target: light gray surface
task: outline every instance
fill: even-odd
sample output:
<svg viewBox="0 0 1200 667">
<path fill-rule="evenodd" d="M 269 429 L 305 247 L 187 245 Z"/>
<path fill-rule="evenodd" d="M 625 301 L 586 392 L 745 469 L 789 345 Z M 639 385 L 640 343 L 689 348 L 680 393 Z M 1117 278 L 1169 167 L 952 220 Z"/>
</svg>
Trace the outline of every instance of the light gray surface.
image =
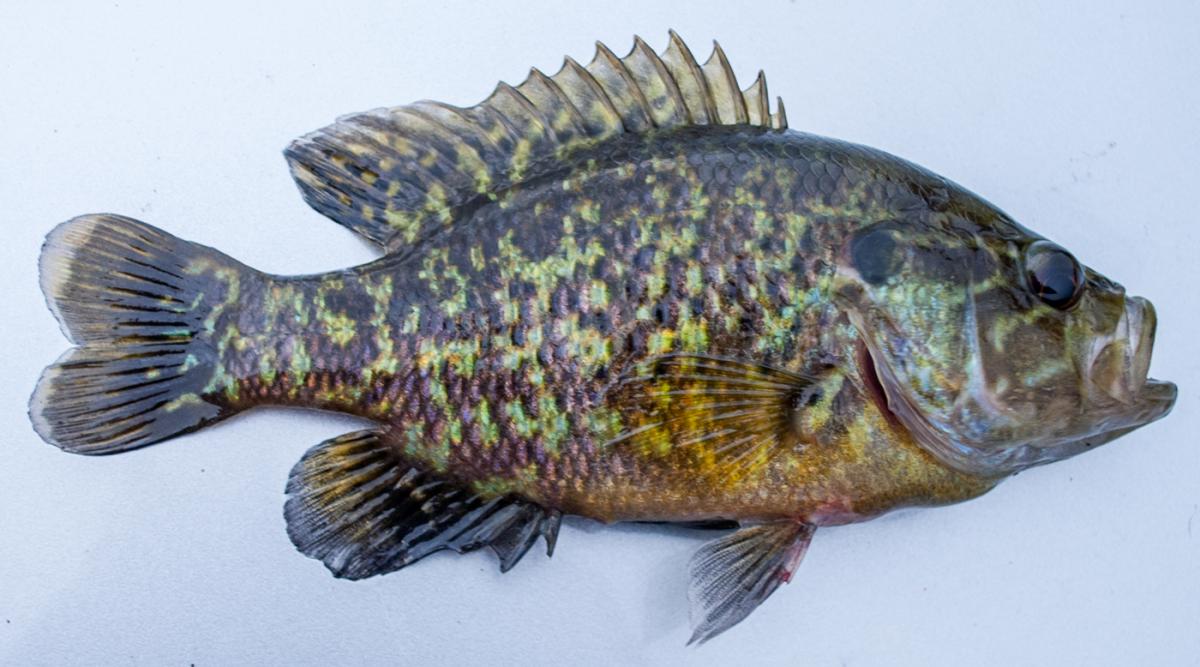
<svg viewBox="0 0 1200 667">
<path fill-rule="evenodd" d="M 4 3 L 0 8 L 0 259 L 4 280 L 0 400 L 0 662 L 15 664 L 547 663 L 570 656 L 582 664 L 1200 664 L 1200 496 L 1197 203 L 1200 187 L 1200 11 L 1194 3 L 959 3 L 883 3 L 690 2 L 677 8 L 642 2 L 419 5 L 293 2 L 266 11 L 241 2 L 145 3 Z M 1180 401 L 1168 419 L 1093 453 L 1021 475 L 980 500 L 945 509 L 906 512 L 859 526 L 819 531 L 798 576 L 744 623 L 701 649 L 686 649 L 685 561 L 703 538 L 699 533 L 567 523 L 552 562 L 536 551 L 504 577 L 487 555 L 434 557 L 409 570 L 360 583 L 340 582 L 291 547 L 281 517 L 285 476 L 305 448 L 355 427 L 351 420 L 287 411 L 261 412 L 137 453 L 100 459 L 68 456 L 36 438 L 24 413 L 38 371 L 67 348 L 38 292 L 35 266 L 40 240 L 57 222 L 87 211 L 127 213 L 270 271 L 295 274 L 368 261 L 373 251 L 302 204 L 279 153 L 289 140 L 344 113 L 428 97 L 466 105 L 483 98 L 498 78 L 518 82 L 531 64 L 553 72 L 564 53 L 586 60 L 596 38 L 624 54 L 636 32 L 661 49 L 669 26 L 679 30 L 699 56 L 717 36 L 746 83 L 761 66 L 787 105 L 792 127 L 882 147 L 966 184 L 1157 305 L 1161 323 L 1153 374 L 1179 383 Z"/>
</svg>

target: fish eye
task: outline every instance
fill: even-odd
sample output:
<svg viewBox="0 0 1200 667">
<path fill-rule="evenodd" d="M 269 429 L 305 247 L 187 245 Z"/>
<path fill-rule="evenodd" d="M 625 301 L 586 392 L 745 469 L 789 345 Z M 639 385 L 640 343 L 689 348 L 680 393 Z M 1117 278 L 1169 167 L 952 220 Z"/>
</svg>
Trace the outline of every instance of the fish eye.
<svg viewBox="0 0 1200 667">
<path fill-rule="evenodd" d="M 1082 266 L 1068 251 L 1049 241 L 1037 240 L 1026 250 L 1025 265 L 1029 287 L 1043 302 L 1059 310 L 1070 309 L 1079 299 L 1083 290 L 1085 278 Z"/>
</svg>

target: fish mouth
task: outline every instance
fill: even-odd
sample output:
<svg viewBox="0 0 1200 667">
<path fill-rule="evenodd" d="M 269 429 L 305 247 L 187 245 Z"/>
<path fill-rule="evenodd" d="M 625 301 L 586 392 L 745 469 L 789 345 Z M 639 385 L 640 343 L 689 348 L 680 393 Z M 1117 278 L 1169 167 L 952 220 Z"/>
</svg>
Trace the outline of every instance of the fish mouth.
<svg viewBox="0 0 1200 667">
<path fill-rule="evenodd" d="M 850 318 L 862 334 L 858 347 L 860 376 L 866 394 L 891 424 L 906 431 L 918 445 L 945 465 L 959 472 L 986 478 L 999 478 L 1030 467 L 1064 459 L 1108 442 L 1166 416 L 1174 406 L 1178 391 L 1174 383 L 1146 377 L 1154 339 L 1154 311 L 1147 300 L 1133 300 L 1142 317 L 1138 326 L 1136 347 L 1131 351 L 1123 380 L 1137 386 L 1134 390 L 1123 389 L 1125 400 L 1115 401 L 1109 396 L 1102 407 L 1087 411 L 1086 427 L 1071 429 L 1071 433 L 1034 442 L 996 443 L 964 441 L 934 424 L 910 398 L 893 370 L 865 331 L 860 317 Z"/>
<path fill-rule="evenodd" d="M 1166 416 L 1174 406 L 1178 391 L 1174 383 L 1149 378 L 1148 373 L 1152 358 L 1157 326 L 1156 312 L 1151 302 L 1141 297 L 1130 297 L 1126 300 L 1123 314 L 1115 329 L 1113 339 L 1105 345 L 1089 366 L 1086 380 L 1092 388 L 1092 400 L 1100 417 L 1090 435 L 1079 439 L 1087 447 L 1095 446 L 1112 440 L 1128 432 Z"/>
<path fill-rule="evenodd" d="M 1098 338 L 1089 360 L 1084 367 L 1084 379 L 1089 389 L 1092 403 L 1097 404 L 1113 401 L 1126 405 L 1132 405 L 1137 401 L 1147 381 L 1156 331 L 1157 319 L 1154 307 L 1148 300 L 1138 297 L 1126 298 L 1121 316 L 1110 335 Z"/>
<path fill-rule="evenodd" d="M 1142 297 L 1134 297 L 1127 300 L 1126 310 L 1127 318 L 1131 321 L 1130 328 L 1136 343 L 1133 354 L 1130 359 L 1130 377 L 1135 378 L 1134 385 L 1143 385 L 1149 380 L 1148 375 L 1154 344 L 1157 326 L 1157 315 L 1152 303 Z"/>
</svg>

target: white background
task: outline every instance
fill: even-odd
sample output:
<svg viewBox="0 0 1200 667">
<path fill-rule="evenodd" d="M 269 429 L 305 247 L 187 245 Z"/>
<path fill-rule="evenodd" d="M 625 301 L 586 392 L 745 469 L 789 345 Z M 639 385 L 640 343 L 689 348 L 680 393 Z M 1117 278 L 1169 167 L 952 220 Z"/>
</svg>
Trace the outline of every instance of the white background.
<svg viewBox="0 0 1200 667">
<path fill-rule="evenodd" d="M 245 2 L 11 2 L 0 4 L 0 259 L 3 272 L 0 339 L 0 662 L 23 664 L 513 663 L 902 665 L 955 664 L 1200 664 L 1200 490 L 1197 226 L 1200 221 L 1200 10 L 1189 2 L 984 3 L 742 2 L 443 3 L 287 2 L 265 10 Z M 874 145 L 921 163 L 974 189 L 1159 307 L 1160 325 L 1153 374 L 1181 385 L 1174 415 L 1096 452 L 1020 475 L 978 501 L 943 509 L 905 512 L 862 525 L 820 531 L 795 580 L 738 627 L 700 649 L 688 648 L 685 563 L 704 534 L 568 521 L 552 561 L 536 550 L 504 577 L 488 555 L 440 555 L 396 574 L 355 583 L 336 580 L 289 544 L 281 515 L 285 476 L 304 449 L 357 426 L 351 419 L 267 410 L 133 454 L 98 459 L 66 455 L 40 441 L 28 424 L 25 404 L 39 371 L 67 347 L 37 289 L 36 260 L 42 237 L 58 222 L 83 212 L 110 211 L 132 215 L 276 273 L 315 272 L 372 259 L 368 246 L 304 206 L 279 152 L 292 139 L 344 113 L 427 98 L 474 104 L 501 78 L 517 83 L 532 64 L 553 73 L 565 53 L 586 61 L 597 38 L 624 54 L 636 32 L 660 50 L 675 27 L 702 58 L 718 37 L 744 83 L 764 67 L 773 93 L 785 97 L 792 127 Z"/>
</svg>

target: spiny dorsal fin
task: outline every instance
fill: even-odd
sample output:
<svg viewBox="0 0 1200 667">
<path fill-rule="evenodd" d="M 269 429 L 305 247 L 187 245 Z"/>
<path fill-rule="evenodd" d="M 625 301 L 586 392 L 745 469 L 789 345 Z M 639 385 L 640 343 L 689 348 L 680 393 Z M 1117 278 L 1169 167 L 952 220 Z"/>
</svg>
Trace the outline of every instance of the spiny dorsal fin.
<svg viewBox="0 0 1200 667">
<path fill-rule="evenodd" d="M 294 141 L 285 154 L 306 200 L 321 213 L 388 249 L 411 243 L 452 220 L 456 210 L 473 202 L 491 200 L 500 192 L 527 179 L 552 170 L 564 154 L 620 135 L 699 125 L 745 125 L 781 130 L 787 127 L 781 101 L 771 114 L 763 74 L 743 92 L 719 44 L 705 64 L 700 66 L 678 35 L 671 31 L 668 49 L 658 55 L 639 37 L 623 59 L 598 42 L 594 59 L 585 67 L 568 58 L 552 77 L 534 69 L 518 87 L 501 83 L 486 100 L 468 109 L 429 101 L 342 117 L 334 124 Z"/>
</svg>

